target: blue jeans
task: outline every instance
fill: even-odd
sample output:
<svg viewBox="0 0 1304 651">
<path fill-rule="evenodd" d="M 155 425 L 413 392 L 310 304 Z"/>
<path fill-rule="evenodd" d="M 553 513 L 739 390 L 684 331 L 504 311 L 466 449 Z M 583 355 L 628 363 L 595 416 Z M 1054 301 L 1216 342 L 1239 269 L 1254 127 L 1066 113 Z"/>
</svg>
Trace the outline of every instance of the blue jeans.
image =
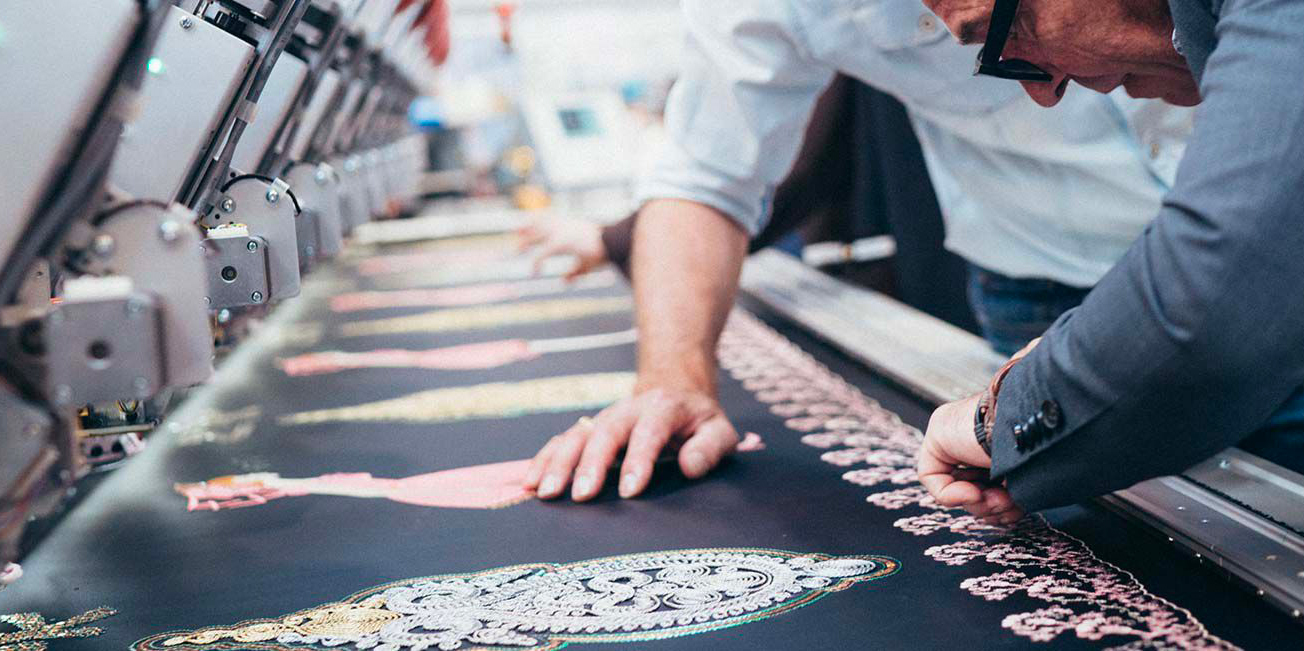
<svg viewBox="0 0 1304 651">
<path fill-rule="evenodd" d="M 1090 289 L 1074 287 L 1045 279 L 1022 279 L 1009 277 L 969 264 L 968 298 L 984 337 L 997 352 L 1007 356 L 1012 355 L 1036 337 L 1041 336 L 1060 315 L 1080 304 Z"/>
<path fill-rule="evenodd" d="M 997 352 L 1010 356 L 1044 332 L 1061 314 L 1079 305 L 1091 289 L 1074 287 L 1043 279 L 1021 279 L 1008 277 L 971 264 L 969 268 L 968 298 L 984 336 Z M 1304 386 L 1294 393 L 1269 419 L 1264 425 L 1240 445 L 1243 449 L 1300 473 L 1304 473 Z"/>
</svg>

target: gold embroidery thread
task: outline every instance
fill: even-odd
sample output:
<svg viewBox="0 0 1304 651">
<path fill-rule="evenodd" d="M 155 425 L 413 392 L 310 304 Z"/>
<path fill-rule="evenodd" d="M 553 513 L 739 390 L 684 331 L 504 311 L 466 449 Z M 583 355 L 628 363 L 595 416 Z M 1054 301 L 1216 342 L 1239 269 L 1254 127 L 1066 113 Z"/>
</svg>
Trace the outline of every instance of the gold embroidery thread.
<svg viewBox="0 0 1304 651">
<path fill-rule="evenodd" d="M 627 297 L 609 297 L 605 298 L 574 298 L 542 300 L 508 304 L 439 310 L 415 315 L 348 323 L 341 325 L 340 332 L 345 337 L 421 332 L 436 333 L 440 332 L 488 329 L 511 325 L 570 320 L 591 316 L 621 312 L 632 309 L 632 301 Z"/>
<path fill-rule="evenodd" d="M 628 372 L 614 372 L 553 377 L 517 382 L 502 382 L 429 390 L 393 399 L 346 407 L 308 411 L 285 415 L 278 420 L 283 425 L 300 425 L 333 422 L 400 422 L 430 424 L 478 419 L 510 418 L 533 413 L 572 411 L 602 407 L 629 395 L 633 389 L 636 374 Z"/>
<path fill-rule="evenodd" d="M 115 610 L 105 607 L 100 607 L 62 621 L 48 623 L 43 616 L 37 613 L 24 613 L 9 615 L 0 615 L 0 623 L 8 624 L 16 627 L 17 631 L 0 633 L 0 651 L 46 651 L 48 647 L 47 642 L 51 640 L 94 637 L 102 634 L 102 628 L 84 625 L 118 614 Z"/>
</svg>

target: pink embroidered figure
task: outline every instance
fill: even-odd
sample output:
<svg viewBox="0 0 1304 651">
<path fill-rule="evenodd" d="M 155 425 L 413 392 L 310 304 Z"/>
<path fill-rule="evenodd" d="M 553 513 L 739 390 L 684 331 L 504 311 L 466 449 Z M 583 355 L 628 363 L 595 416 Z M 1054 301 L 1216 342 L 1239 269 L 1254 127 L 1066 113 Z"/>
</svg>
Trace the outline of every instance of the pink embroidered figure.
<svg viewBox="0 0 1304 651">
<path fill-rule="evenodd" d="M 530 460 L 514 461 L 466 467 L 397 479 L 379 478 L 367 473 L 336 473 L 307 478 L 286 478 L 274 473 L 259 473 L 221 477 L 205 482 L 175 484 L 174 489 L 188 499 L 187 510 L 220 510 L 260 505 L 276 499 L 309 495 L 330 495 L 374 499 L 384 499 L 420 506 L 441 508 L 492 509 L 515 505 L 534 496 L 522 486 Z"/>
<path fill-rule="evenodd" d="M 331 373 L 354 369 L 371 368 L 416 368 L 450 370 L 488 369 L 538 357 L 526 340 L 514 339 L 422 350 L 385 349 L 356 353 L 332 351 L 305 354 L 278 360 L 278 364 L 287 375 L 298 377 Z"/>
<path fill-rule="evenodd" d="M 335 473 L 305 478 L 285 478 L 276 473 L 256 473 L 218 477 L 204 482 L 174 484 L 174 490 L 187 498 L 187 511 L 216 511 L 262 505 L 276 499 L 314 495 L 328 495 L 370 499 L 388 499 L 396 502 L 434 508 L 491 509 L 509 507 L 534 498 L 534 492 L 524 489 L 524 479 L 530 459 L 465 467 L 396 479 L 375 477 L 369 473 Z M 736 448 L 740 452 L 753 452 L 766 449 L 763 439 L 755 432 L 748 432 Z"/>
<path fill-rule="evenodd" d="M 634 343 L 637 334 L 632 330 L 606 334 L 532 341 L 520 339 L 503 340 L 422 350 L 385 349 L 354 353 L 335 351 L 309 353 L 279 360 L 278 364 L 287 375 L 299 377 L 339 372 L 347 370 L 373 368 L 415 368 L 449 370 L 488 369 L 537 358 L 546 353 L 586 350 Z"/>
</svg>

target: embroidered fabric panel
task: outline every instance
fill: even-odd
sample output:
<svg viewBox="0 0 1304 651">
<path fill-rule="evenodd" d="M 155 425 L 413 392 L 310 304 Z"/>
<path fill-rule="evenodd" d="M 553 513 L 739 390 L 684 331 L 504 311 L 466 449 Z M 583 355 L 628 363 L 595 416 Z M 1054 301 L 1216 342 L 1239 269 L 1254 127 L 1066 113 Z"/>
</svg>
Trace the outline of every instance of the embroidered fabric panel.
<svg viewBox="0 0 1304 651">
<path fill-rule="evenodd" d="M 5 632 L 0 628 L 0 651 L 47 651 L 49 642 L 64 639 L 96 637 L 102 634 L 103 630 L 98 627 L 84 625 L 116 615 L 116 611 L 108 608 L 101 607 L 62 621 L 47 622 L 44 616 L 37 613 L 24 613 L 9 615 L 0 615 L 0 624 L 6 624 L 17 630 Z"/>
<path fill-rule="evenodd" d="M 857 485 L 880 489 L 867 497 L 868 504 L 887 510 L 904 511 L 894 526 L 917 536 L 944 536 L 924 554 L 948 566 L 982 562 L 1002 569 L 992 574 L 962 581 L 961 589 L 992 602 L 1018 594 L 1047 603 L 1044 608 L 1007 615 L 1002 626 L 1034 642 L 1050 642 L 1065 634 L 1092 641 L 1116 636 L 1131 640 L 1115 649 L 1231 649 L 1236 647 L 1210 633 L 1189 611 L 1151 593 L 1129 573 L 1098 558 L 1083 542 L 1051 526 L 1041 515 L 1030 516 L 1011 528 L 989 526 L 959 510 L 941 508 L 917 482 L 914 464 L 923 435 L 749 314 L 735 309 L 718 347 L 721 366 L 792 429 L 804 434 L 803 443 L 825 451 L 820 458 L 837 468 L 848 468 L 842 479 Z"/>
<path fill-rule="evenodd" d="M 538 564 L 501 568 L 474 574 L 424 577 L 376 587 L 341 600 L 281 617 L 201 630 L 166 633 L 141 640 L 132 647 L 136 651 L 199 651 L 207 649 L 280 650 L 333 647 L 387 651 L 455 650 L 472 647 L 483 649 L 557 649 L 568 644 L 647 641 L 705 633 L 781 615 L 857 583 L 886 577 L 896 572 L 900 563 L 885 556 L 834 556 L 759 549 L 701 549 L 634 554 L 561 565 Z"/>
<path fill-rule="evenodd" d="M 398 422 L 431 424 L 474 419 L 511 418 L 527 414 L 581 410 L 603 407 L 629 394 L 634 387 L 635 373 L 618 372 L 564 376 L 514 382 L 501 382 L 424 391 L 399 398 L 346 407 L 308 411 L 283 416 L 277 421 L 283 425 L 300 425 L 333 422 Z"/>
<path fill-rule="evenodd" d="M 625 312 L 633 309 L 632 299 L 623 297 L 549 299 L 508 304 L 446 309 L 415 315 L 354 322 L 342 324 L 339 331 L 343 337 L 352 337 L 420 332 L 427 333 L 491 329 L 523 324 L 572 320 L 592 316 Z"/>
</svg>

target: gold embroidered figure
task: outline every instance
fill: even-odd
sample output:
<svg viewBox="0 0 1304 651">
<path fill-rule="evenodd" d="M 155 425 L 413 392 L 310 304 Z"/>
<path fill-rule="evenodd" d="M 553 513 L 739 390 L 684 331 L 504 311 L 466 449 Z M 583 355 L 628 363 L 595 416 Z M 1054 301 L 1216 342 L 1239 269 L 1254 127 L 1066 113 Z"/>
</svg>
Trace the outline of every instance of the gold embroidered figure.
<svg viewBox="0 0 1304 651">
<path fill-rule="evenodd" d="M 428 424 L 477 419 L 511 418 L 526 414 L 571 411 L 604 407 L 632 393 L 636 374 L 628 372 L 614 372 L 554 377 L 516 382 L 502 382 L 425 391 L 398 398 L 352 406 L 295 413 L 280 417 L 280 424 L 299 425 L 332 422 L 399 422 Z"/>
<path fill-rule="evenodd" d="M 11 625 L 18 630 L 11 632 L 0 632 L 0 651 L 46 651 L 48 647 L 47 642 L 52 640 L 76 638 L 87 638 L 102 634 L 102 628 L 83 625 L 116 615 L 116 610 L 100 607 L 60 622 L 47 623 L 44 617 L 37 613 L 25 613 L 9 615 L 0 615 L 0 623 Z"/>
<path fill-rule="evenodd" d="M 183 447 L 207 444 L 233 444 L 246 440 L 254 432 L 257 421 L 262 412 L 258 405 L 251 405 L 237 410 L 226 412 L 208 408 L 182 422 L 177 420 L 170 420 L 167 424 L 168 431 L 176 433 L 176 445 Z"/>
<path fill-rule="evenodd" d="M 401 581 L 359 592 L 343 600 L 278 618 L 252 621 L 231 626 L 159 634 L 135 643 L 134 651 L 197 651 L 227 649 L 270 651 L 329 648 L 412 651 L 468 649 L 502 649 L 557 650 L 569 644 L 643 642 L 706 633 L 782 615 L 858 583 L 889 576 L 899 570 L 899 562 L 884 556 L 834 556 L 765 549 L 694 549 L 633 554 L 561 565 L 533 564 L 499 568 L 473 574 L 431 576 Z"/>
<path fill-rule="evenodd" d="M 510 325 L 571 320 L 585 317 L 627 311 L 633 307 L 629 297 L 608 297 L 604 298 L 573 298 L 541 300 L 508 304 L 439 310 L 415 315 L 356 322 L 343 324 L 340 329 L 342 335 L 348 337 L 419 332 L 440 332 L 489 329 Z"/>
<path fill-rule="evenodd" d="M 420 287 L 443 287 L 475 283 L 498 282 L 558 277 L 565 275 L 574 265 L 574 259 L 569 256 L 556 256 L 545 260 L 537 270 L 532 259 L 527 257 L 496 261 L 493 265 L 468 266 L 454 266 L 416 272 L 394 273 L 370 277 L 370 284 L 376 288 L 391 289 L 400 289 Z"/>
</svg>

